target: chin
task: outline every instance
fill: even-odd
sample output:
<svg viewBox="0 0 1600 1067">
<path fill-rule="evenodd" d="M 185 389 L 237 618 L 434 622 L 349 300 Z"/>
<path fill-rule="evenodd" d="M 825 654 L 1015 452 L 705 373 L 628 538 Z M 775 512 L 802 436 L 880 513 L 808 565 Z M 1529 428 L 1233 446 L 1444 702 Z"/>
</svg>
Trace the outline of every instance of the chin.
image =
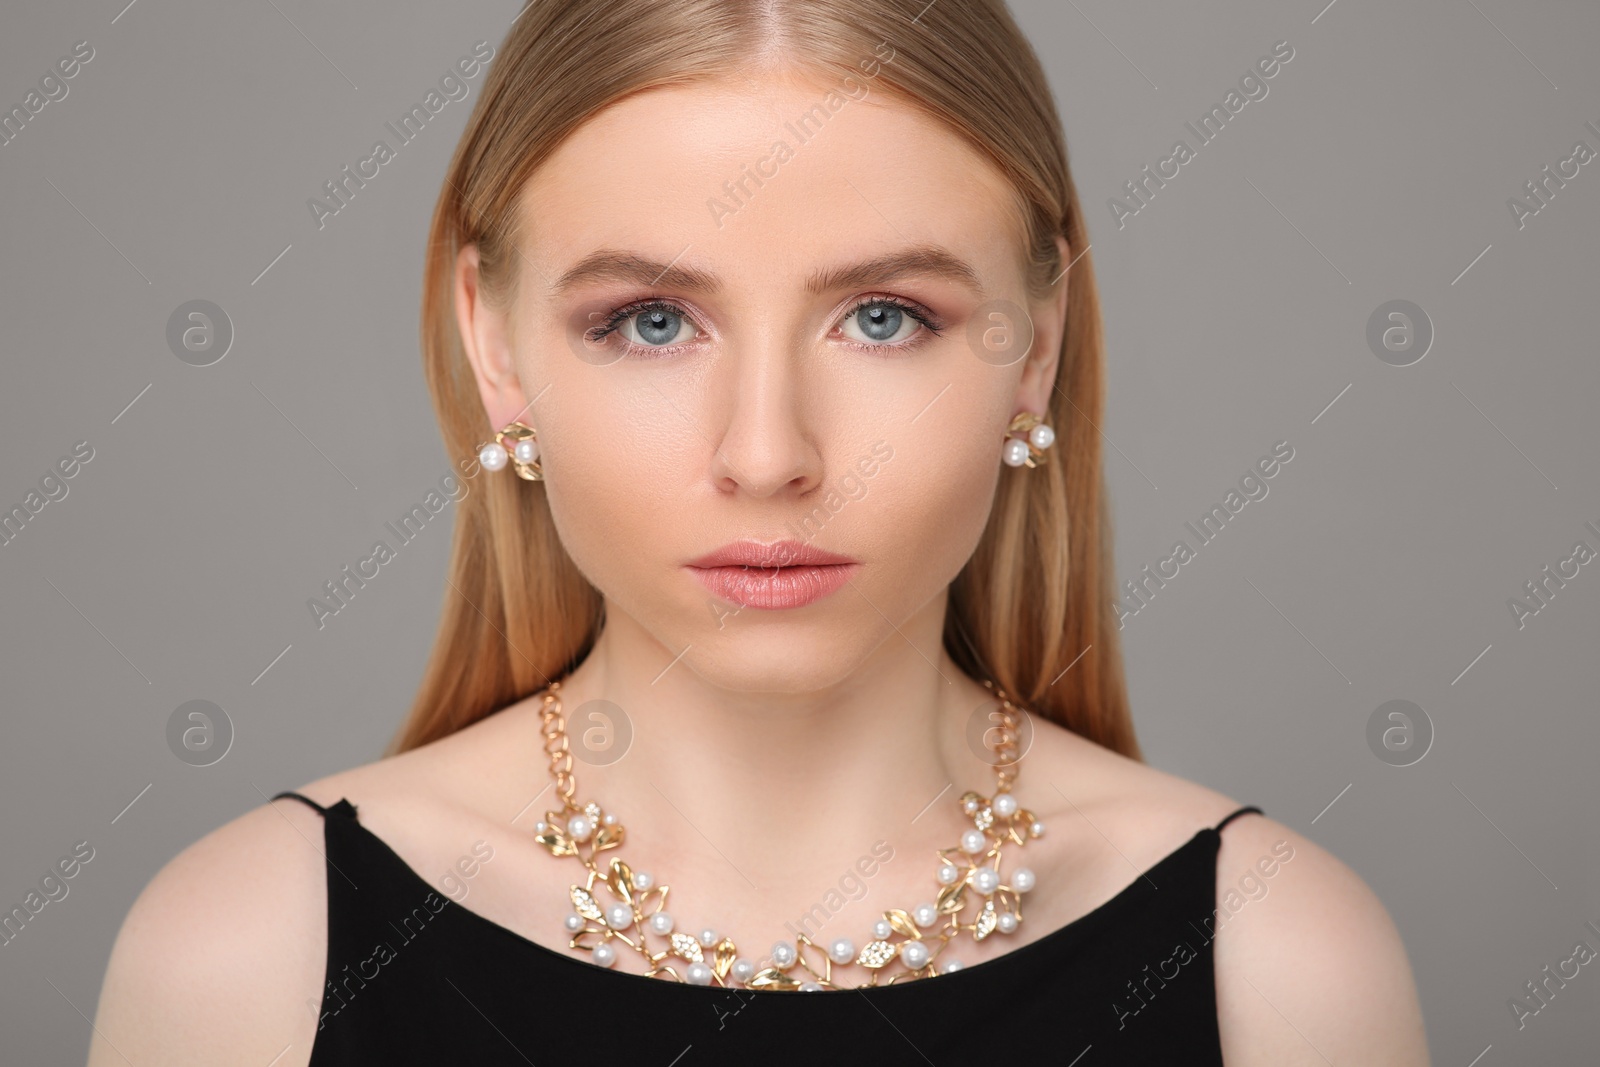
<svg viewBox="0 0 1600 1067">
<path fill-rule="evenodd" d="M 668 648 L 689 649 L 671 670 L 688 669 L 709 685 L 734 692 L 804 693 L 825 689 L 847 680 L 893 631 L 876 612 L 867 609 L 870 616 L 839 610 L 806 618 L 792 612 L 760 612 L 748 608 L 738 614 L 723 617 L 720 629 L 714 616 L 690 632 L 674 625 L 661 643 Z"/>
</svg>

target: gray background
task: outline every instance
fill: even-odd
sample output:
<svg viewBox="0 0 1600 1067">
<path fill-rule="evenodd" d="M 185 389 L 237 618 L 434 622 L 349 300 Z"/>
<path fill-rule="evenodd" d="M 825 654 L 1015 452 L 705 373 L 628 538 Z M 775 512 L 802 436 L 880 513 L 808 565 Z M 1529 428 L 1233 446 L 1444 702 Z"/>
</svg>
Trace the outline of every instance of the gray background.
<svg viewBox="0 0 1600 1067">
<path fill-rule="evenodd" d="M 1505 202 L 1600 124 L 1600 10 L 1591 3 L 1442 0 L 1187 4 L 1016 1 L 1014 8 L 1047 65 L 1063 114 L 1105 299 L 1110 367 L 1107 449 L 1120 579 L 1155 561 L 1279 439 L 1294 445 L 1294 460 L 1123 632 L 1136 720 L 1151 763 L 1261 806 L 1351 863 L 1394 914 L 1413 961 L 1437 1064 L 1592 1062 L 1600 976 L 1589 967 L 1519 1033 L 1506 1001 L 1600 921 L 1594 832 L 1600 563 L 1590 565 L 1520 631 L 1506 601 L 1599 524 L 1594 313 L 1600 162 L 1591 163 L 1520 231 Z M 10 910 L 78 839 L 96 856 L 0 956 L 0 1024 L 6 1062 L 81 1063 L 108 951 L 136 892 L 179 849 L 283 788 L 374 758 L 408 707 L 437 623 L 449 527 L 433 523 L 319 632 L 305 603 L 449 471 L 421 375 L 416 332 L 425 226 L 448 158 L 483 76 L 319 231 L 305 205 L 482 38 L 497 46 L 517 7 L 506 3 L 203 4 L 193 0 L 8 5 L 0 21 L 0 103 L 9 109 L 79 39 L 96 55 L 0 155 L 3 363 L 0 393 L 0 504 L 10 507 L 80 439 L 95 456 L 0 555 L 5 732 L 0 754 L 0 910 Z M 1159 157 L 1279 39 L 1296 51 L 1268 88 L 1119 231 L 1105 202 Z M 197 297 L 223 306 L 238 333 L 226 358 L 204 369 L 180 363 L 164 339 L 171 311 Z M 1365 341 L 1368 316 L 1394 298 L 1420 304 L 1437 330 L 1430 353 L 1408 368 L 1382 363 Z M 238 734 L 222 762 L 198 770 L 168 751 L 167 719 L 193 698 L 223 706 Z M 1437 735 L 1420 763 L 1394 768 L 1368 749 L 1367 718 L 1391 698 L 1417 702 Z"/>
</svg>

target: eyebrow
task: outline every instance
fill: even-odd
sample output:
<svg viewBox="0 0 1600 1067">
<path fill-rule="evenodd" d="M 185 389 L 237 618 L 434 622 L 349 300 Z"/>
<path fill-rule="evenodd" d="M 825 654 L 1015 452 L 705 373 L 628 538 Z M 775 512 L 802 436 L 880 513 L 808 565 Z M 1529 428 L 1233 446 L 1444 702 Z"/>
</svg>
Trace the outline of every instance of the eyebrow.
<svg viewBox="0 0 1600 1067">
<path fill-rule="evenodd" d="M 889 282 L 912 276 L 939 277 L 964 286 L 981 295 L 984 291 L 977 271 L 970 264 L 944 248 L 930 245 L 896 251 L 855 263 L 813 271 L 805 282 L 808 292 L 819 295 L 834 290 L 866 287 L 874 282 Z M 600 249 L 584 257 L 553 284 L 552 289 L 558 297 L 589 281 L 614 280 L 708 294 L 720 292 L 723 284 L 715 274 L 697 268 L 662 262 L 617 249 Z"/>
</svg>

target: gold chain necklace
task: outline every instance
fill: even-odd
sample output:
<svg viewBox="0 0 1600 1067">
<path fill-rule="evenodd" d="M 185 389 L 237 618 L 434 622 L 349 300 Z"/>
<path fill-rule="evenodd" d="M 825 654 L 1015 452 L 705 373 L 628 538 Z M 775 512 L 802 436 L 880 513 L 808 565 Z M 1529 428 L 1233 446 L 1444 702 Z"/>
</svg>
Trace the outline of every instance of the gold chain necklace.
<svg viewBox="0 0 1600 1067">
<path fill-rule="evenodd" d="M 590 951 L 595 964 L 610 967 L 617 961 L 616 941 L 642 954 L 649 967 L 645 977 L 667 975 L 680 982 L 736 988 L 809 991 L 886 985 L 958 970 L 962 962 L 938 957 L 953 937 L 965 930 L 979 943 L 995 932 L 1011 934 L 1022 921 L 1021 898 L 1036 884 L 1032 870 L 1018 866 L 1006 880 L 1000 869 L 1001 847 L 1009 842 L 1020 847 L 1044 832 L 1044 826 L 1009 793 L 1021 760 L 1017 750 L 1018 709 L 992 682 L 984 681 L 999 703 L 992 732 L 997 784 L 993 798 L 969 790 L 960 797 L 962 814 L 973 822 L 955 847 L 938 849 L 937 897 L 910 910 L 889 909 L 874 924 L 871 937 L 859 950 L 851 939 L 841 936 L 821 946 L 801 930 L 792 942 L 778 941 L 760 964 L 740 955 L 733 941 L 708 927 L 697 934 L 678 929 L 666 907 L 668 888 L 615 856 L 602 866 L 600 854 L 624 844 L 625 827 L 594 801 L 578 806 L 558 681 L 549 684 L 541 706 L 542 734 L 562 809 L 549 811 L 535 826 L 536 839 L 555 857 L 574 856 L 587 868 L 586 882 L 569 887 L 573 911 L 564 920 L 572 948 Z M 867 980 L 848 987 L 835 981 L 834 968 L 855 964 L 869 972 Z M 652 951 L 651 938 L 662 946 Z"/>
</svg>

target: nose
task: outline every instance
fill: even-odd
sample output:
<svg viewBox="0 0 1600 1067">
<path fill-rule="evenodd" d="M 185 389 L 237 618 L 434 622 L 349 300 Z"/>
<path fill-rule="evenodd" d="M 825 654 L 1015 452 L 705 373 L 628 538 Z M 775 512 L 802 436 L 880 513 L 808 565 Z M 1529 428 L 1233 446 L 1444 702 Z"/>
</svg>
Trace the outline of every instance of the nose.
<svg viewBox="0 0 1600 1067">
<path fill-rule="evenodd" d="M 804 382 L 798 368 L 802 357 L 770 334 L 721 354 L 709 385 L 713 449 L 709 474 L 717 488 L 725 492 L 742 491 L 756 499 L 786 494 L 801 496 L 821 484 L 823 457 L 816 443 L 818 392 Z"/>
</svg>

